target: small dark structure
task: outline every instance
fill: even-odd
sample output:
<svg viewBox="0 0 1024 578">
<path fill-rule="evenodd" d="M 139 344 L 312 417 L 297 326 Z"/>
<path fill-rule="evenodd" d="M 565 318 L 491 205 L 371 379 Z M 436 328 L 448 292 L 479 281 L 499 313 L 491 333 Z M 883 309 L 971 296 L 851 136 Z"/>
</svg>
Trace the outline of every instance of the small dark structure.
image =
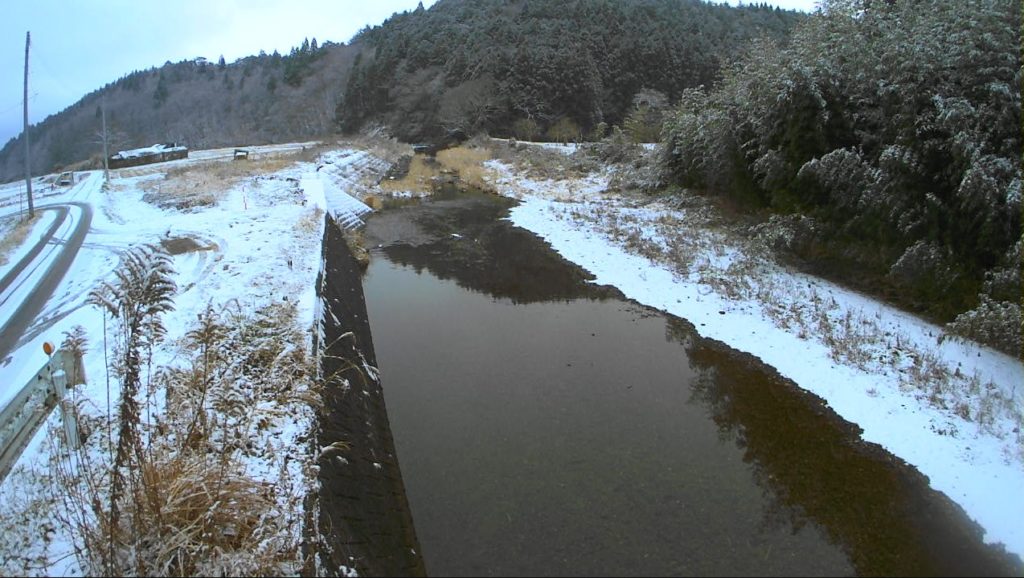
<svg viewBox="0 0 1024 578">
<path fill-rule="evenodd" d="M 413 145 L 414 153 L 432 156 L 440 151 L 460 144 L 468 140 L 468 136 L 460 129 L 454 129 L 448 131 L 445 136 L 432 143 L 417 144 Z"/>
<path fill-rule="evenodd" d="M 234 149 L 233 160 L 248 160 L 249 156 L 249 151 L 246 149 L 238 148 Z"/>
<path fill-rule="evenodd" d="M 117 152 L 108 159 L 108 168 L 115 169 L 187 158 L 188 156 L 188 148 L 174 143 L 159 143 L 148 147 Z"/>
</svg>

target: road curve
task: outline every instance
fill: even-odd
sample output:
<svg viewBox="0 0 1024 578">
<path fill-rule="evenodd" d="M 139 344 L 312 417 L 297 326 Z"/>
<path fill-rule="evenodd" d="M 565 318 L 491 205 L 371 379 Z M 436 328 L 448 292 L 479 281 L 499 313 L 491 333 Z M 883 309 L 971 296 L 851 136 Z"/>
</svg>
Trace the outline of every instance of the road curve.
<svg viewBox="0 0 1024 578">
<path fill-rule="evenodd" d="M 50 262 L 42 279 L 19 306 L 12 316 L 0 329 L 0 365 L 6 365 L 9 356 L 65 276 L 83 243 L 91 224 L 93 212 L 91 205 L 79 201 L 39 208 L 43 210 L 55 209 L 61 212 L 56 222 L 24 258 L 20 260 L 4 278 L 0 280 L 0 292 L 4 291 L 17 277 L 39 254 L 44 246 L 52 242 L 59 243 L 63 245 L 57 256 Z M 82 216 L 69 236 L 63 239 L 55 239 L 56 231 L 70 215 L 69 206 L 81 208 Z"/>
<path fill-rule="evenodd" d="M 0 280 L 0 294 L 7 290 L 24 269 L 31 263 L 47 244 L 51 242 L 57 231 L 67 217 L 69 210 L 66 205 L 40 207 L 39 211 L 53 211 L 59 213 L 54 222 L 50 227 L 40 238 L 24 257 L 17 262 Z"/>
</svg>

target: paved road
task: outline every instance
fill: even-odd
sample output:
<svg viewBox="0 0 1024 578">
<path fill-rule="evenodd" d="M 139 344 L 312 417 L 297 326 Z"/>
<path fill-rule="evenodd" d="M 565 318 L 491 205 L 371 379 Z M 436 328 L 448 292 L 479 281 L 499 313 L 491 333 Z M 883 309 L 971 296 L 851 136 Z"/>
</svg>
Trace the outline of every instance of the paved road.
<svg viewBox="0 0 1024 578">
<path fill-rule="evenodd" d="M 0 364 L 6 364 L 8 356 L 14 351 L 20 340 L 52 295 L 72 264 L 90 228 L 93 212 L 89 203 L 72 202 L 66 204 L 40 207 L 40 210 L 53 210 L 58 212 L 57 220 L 23 259 L 16 263 L 9 273 L 0 280 L 0 294 L 6 291 L 10 285 L 16 282 L 19 274 L 39 259 L 47 259 L 48 255 L 39 256 L 44 247 L 52 243 L 62 245 L 56 255 L 46 266 L 46 272 L 36 286 L 21 303 L 13 314 L 0 329 Z M 71 205 L 81 209 L 81 215 L 72 232 L 61 239 L 55 234 L 65 220 L 72 217 Z"/>
<path fill-rule="evenodd" d="M 69 212 L 68 206 L 42 207 L 38 210 L 42 212 L 56 212 L 57 216 L 50 228 L 40 238 L 25 256 L 14 265 L 11 270 L 0 279 L 0 306 L 6 303 L 12 295 L 4 295 L 15 282 L 18 277 L 36 258 L 46 245 L 51 243 L 57 231 L 63 224 Z"/>
</svg>

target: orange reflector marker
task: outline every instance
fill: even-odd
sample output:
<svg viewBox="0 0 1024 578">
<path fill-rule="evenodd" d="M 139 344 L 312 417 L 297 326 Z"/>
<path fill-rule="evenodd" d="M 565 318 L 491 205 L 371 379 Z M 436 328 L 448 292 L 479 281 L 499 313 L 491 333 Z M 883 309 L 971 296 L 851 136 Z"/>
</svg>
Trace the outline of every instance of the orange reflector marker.
<svg viewBox="0 0 1024 578">
<path fill-rule="evenodd" d="M 54 350 L 54 346 L 50 341 L 49 343 L 48 341 L 43 343 L 43 350 L 45 354 L 49 356 L 53 354 Z"/>
</svg>

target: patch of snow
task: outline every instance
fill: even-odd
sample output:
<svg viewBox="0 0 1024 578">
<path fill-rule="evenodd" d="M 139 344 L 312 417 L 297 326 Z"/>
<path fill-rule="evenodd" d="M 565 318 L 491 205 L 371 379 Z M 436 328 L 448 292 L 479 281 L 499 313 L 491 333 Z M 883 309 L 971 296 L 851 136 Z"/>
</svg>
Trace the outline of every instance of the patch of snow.
<svg viewBox="0 0 1024 578">
<path fill-rule="evenodd" d="M 323 231 L 322 211 L 329 210 L 359 217 L 371 209 L 354 198 L 361 172 L 381 169 L 383 162 L 361 151 L 337 151 L 334 158 L 349 159 L 347 173 L 318 172 L 315 163 L 298 162 L 272 175 L 246 179 L 222 195 L 217 204 L 188 212 L 159 208 L 143 200 L 145 184 L 175 166 L 231 159 L 233 149 L 194 151 L 189 159 L 112 172 L 112 190 L 103 191 L 101 171 L 86 172 L 86 179 L 47 198 L 47 204 L 82 202 L 93 206 L 93 220 L 86 240 L 60 285 L 18 347 L 0 367 L 0 399 L 10 399 L 47 359 L 41 348 L 42 341 L 62 342 L 64 333 L 79 325 L 85 328 L 89 346 L 84 361 L 88 384 L 74 388 L 76 398 L 98 415 L 104 415 L 107 402 L 107 368 L 104 359 L 104 316 L 94 307 L 85 304 L 86 295 L 103 280 L 110 280 L 121 253 L 132 246 L 189 237 L 200 248 L 173 256 L 177 289 L 173 310 L 162 317 L 168 345 L 182 337 L 209 303 L 216 307 L 236 302 L 244 311 L 283 300 L 292 300 L 298 306 L 298 319 L 307 341 L 293 345 L 309 350 L 314 333 L 321 331 L 315 281 L 323 265 L 321 242 Z M 50 455 L 61 450 L 50 433 L 60 430 L 59 412 L 52 413 L 0 487 L 4 508 L 32 504 L 32 518 L 0 529 L 0 548 L 19 555 L 42 574 L 81 575 L 69 533 L 51 514 L 64 505 L 48 487 Z M 303 457 L 308 451 L 298 440 L 308 434 L 315 418 L 312 409 L 302 415 L 279 416 L 252 445 L 270 454 Z M 9 263 L 0 268 L 0 276 L 7 272 L 54 218 L 47 211 L 22 245 L 11 253 Z M 0 218 L 12 217 L 19 211 L 18 195 L 24 195 L 23 187 L 0 187 Z M 283 473 L 254 457 L 245 463 L 247 475 L 270 479 Z M 249 147 L 250 154 L 275 155 L 298 151 L 318 143 Z M 153 349 L 153 368 L 178 363 L 173 346 Z M 0 318 L 7 319 L 23 297 L 11 291 L 0 304 Z M 293 459 L 286 464 L 290 479 L 302 479 L 305 459 Z M 290 496 L 278 496 L 283 508 Z M 45 541 L 37 529 L 47 527 Z"/>
</svg>

